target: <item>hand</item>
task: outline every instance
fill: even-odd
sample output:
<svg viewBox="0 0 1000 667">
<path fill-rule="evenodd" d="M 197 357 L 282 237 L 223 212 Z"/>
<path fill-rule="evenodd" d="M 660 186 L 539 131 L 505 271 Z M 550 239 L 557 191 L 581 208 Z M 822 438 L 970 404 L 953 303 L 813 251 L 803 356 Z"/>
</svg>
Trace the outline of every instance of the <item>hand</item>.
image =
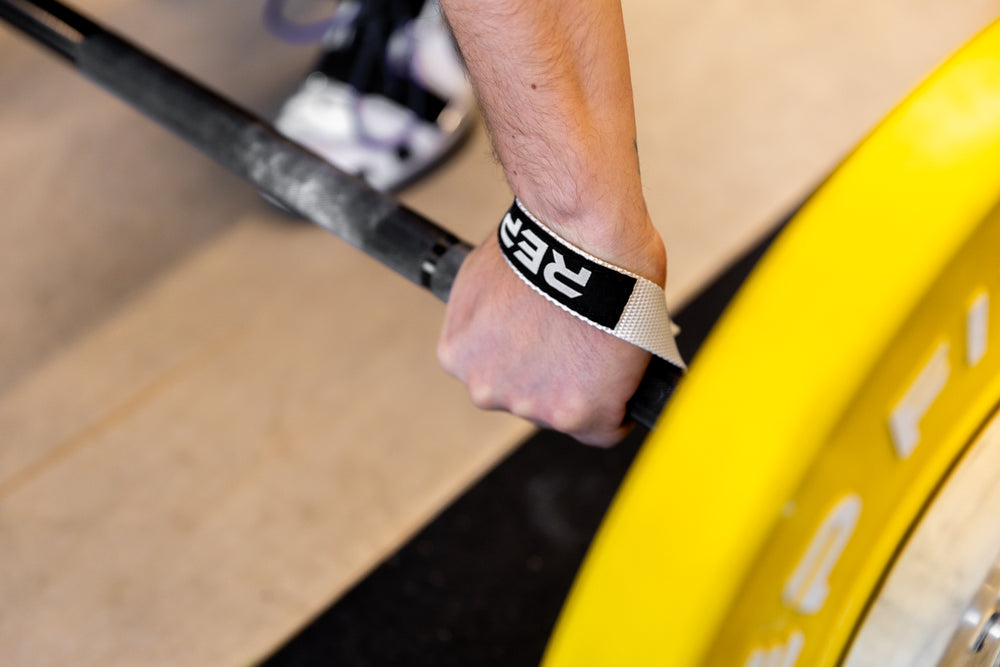
<svg viewBox="0 0 1000 667">
<path fill-rule="evenodd" d="M 566 433 L 584 443 L 603 446 L 617 444 L 629 431 L 624 407 L 635 391 L 652 355 L 578 319 L 541 297 L 517 277 L 504 260 L 494 234 L 464 261 L 452 290 L 439 343 L 438 357 L 445 370 L 466 384 L 473 403 L 483 409 L 505 410 L 539 425 Z M 662 283 L 663 250 L 658 235 L 645 252 L 661 267 L 659 279 Z"/>
</svg>

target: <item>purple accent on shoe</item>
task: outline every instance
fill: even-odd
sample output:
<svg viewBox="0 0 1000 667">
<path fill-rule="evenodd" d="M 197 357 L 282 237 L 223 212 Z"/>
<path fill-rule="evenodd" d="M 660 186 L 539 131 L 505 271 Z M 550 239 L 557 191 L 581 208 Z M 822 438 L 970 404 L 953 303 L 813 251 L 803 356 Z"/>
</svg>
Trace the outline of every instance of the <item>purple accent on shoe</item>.
<svg viewBox="0 0 1000 667">
<path fill-rule="evenodd" d="M 328 31 L 335 27 L 339 22 L 336 14 L 326 19 L 311 23 L 297 23 L 287 19 L 284 10 L 288 0 L 267 0 L 263 10 L 263 21 L 265 26 L 272 35 L 286 42 L 293 44 L 305 44 L 320 41 Z"/>
</svg>

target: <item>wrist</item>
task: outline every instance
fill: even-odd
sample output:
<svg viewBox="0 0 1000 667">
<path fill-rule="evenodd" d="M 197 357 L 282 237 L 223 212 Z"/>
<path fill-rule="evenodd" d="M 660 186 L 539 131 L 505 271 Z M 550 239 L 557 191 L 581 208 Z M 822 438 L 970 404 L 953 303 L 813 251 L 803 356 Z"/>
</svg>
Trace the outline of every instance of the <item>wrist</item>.
<svg viewBox="0 0 1000 667">
<path fill-rule="evenodd" d="M 663 286 L 665 281 L 667 260 L 663 242 L 648 213 L 643 199 L 633 202 L 618 200 L 611 207 L 602 202 L 592 203 L 576 201 L 562 205 L 546 197 L 529 197 L 518 196 L 527 209 L 557 234 L 579 248 L 610 263 L 617 265 Z"/>
<path fill-rule="evenodd" d="M 500 224 L 497 234 L 500 250 L 509 267 L 522 281 L 547 300 L 591 325 L 683 367 L 673 336 L 662 285 L 626 267 L 610 262 L 606 257 L 597 257 L 559 234 L 526 208 L 524 202 L 517 198 Z M 658 253 L 642 252 L 644 258 Z"/>
</svg>

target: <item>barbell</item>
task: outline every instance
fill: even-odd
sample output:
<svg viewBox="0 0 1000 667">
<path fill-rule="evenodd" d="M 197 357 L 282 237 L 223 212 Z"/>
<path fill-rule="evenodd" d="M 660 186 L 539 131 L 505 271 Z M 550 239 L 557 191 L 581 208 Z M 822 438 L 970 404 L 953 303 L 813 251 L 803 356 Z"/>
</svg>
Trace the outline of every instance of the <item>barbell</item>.
<svg viewBox="0 0 1000 667">
<path fill-rule="evenodd" d="M 996 665 L 1000 657 L 1000 530 L 990 513 L 1000 469 L 1000 437 L 989 423 L 1000 402 L 1000 328 L 990 301 L 1000 290 L 1000 26 L 994 24 L 948 61 L 875 129 L 808 200 L 760 263 L 711 335 L 667 409 L 656 418 L 680 377 L 666 364 L 648 374 L 631 414 L 656 427 L 629 473 L 577 579 L 545 656 L 546 666 L 601 665 L 741 666 L 746 667 Z M 443 298 L 470 247 L 446 230 L 284 139 L 263 122 L 63 5 L 49 0 L 0 0 L 0 17 L 72 61 L 79 70 L 185 138 L 265 193 Z"/>
</svg>

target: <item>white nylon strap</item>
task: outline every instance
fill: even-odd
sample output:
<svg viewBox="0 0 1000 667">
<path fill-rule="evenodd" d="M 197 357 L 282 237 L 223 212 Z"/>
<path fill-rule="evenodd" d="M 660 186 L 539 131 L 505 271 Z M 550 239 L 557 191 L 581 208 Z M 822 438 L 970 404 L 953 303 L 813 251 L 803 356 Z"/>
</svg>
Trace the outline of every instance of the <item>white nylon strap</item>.
<svg viewBox="0 0 1000 667">
<path fill-rule="evenodd" d="M 527 285 L 552 303 L 591 325 L 650 352 L 681 368 L 686 368 L 674 340 L 674 326 L 669 317 L 664 290 L 650 280 L 593 256 L 563 239 L 531 214 L 516 198 L 499 227 L 498 234 L 501 250 L 509 266 Z"/>
</svg>

